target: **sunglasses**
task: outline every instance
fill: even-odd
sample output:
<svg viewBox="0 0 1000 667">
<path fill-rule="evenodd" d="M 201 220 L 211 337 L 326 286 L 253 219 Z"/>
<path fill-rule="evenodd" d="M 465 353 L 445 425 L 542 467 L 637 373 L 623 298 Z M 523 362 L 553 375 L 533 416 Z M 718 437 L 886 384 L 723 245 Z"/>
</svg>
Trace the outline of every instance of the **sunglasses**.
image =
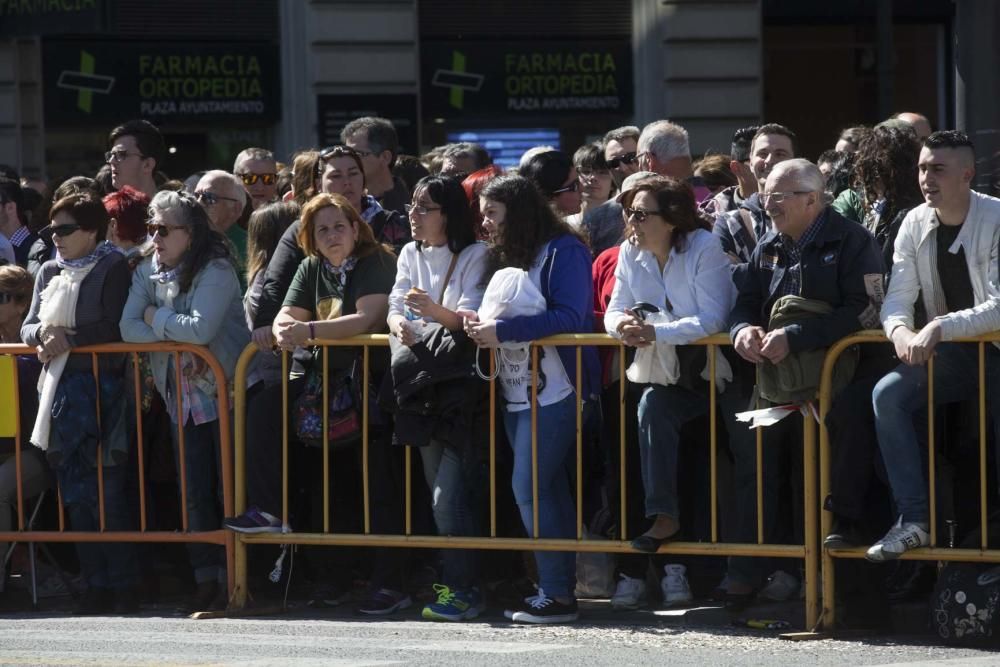
<svg viewBox="0 0 1000 667">
<path fill-rule="evenodd" d="M 49 233 L 62 238 L 66 237 L 81 229 L 81 227 L 77 224 L 64 224 L 62 225 L 50 225 L 47 230 Z"/>
<path fill-rule="evenodd" d="M 649 216 L 658 216 L 663 217 L 659 211 L 650 211 L 632 208 L 625 208 L 624 211 L 627 220 L 633 218 L 640 223 L 644 223 Z"/>
<path fill-rule="evenodd" d="M 277 174 L 273 173 L 264 173 L 260 174 L 254 173 L 243 173 L 238 174 L 245 186 L 251 186 L 255 184 L 259 181 L 265 185 L 273 185 L 276 181 Z"/>
<path fill-rule="evenodd" d="M 610 170 L 618 168 L 620 164 L 624 164 L 629 165 L 634 163 L 637 159 L 637 154 L 634 152 L 629 152 L 621 156 L 607 160 L 606 162 Z"/>
<path fill-rule="evenodd" d="M 218 195 L 209 191 L 197 191 L 193 194 L 198 201 L 207 206 L 214 206 L 219 200 L 223 200 L 235 202 L 241 202 L 237 199 Z"/>
<path fill-rule="evenodd" d="M 171 229 L 186 229 L 186 227 L 182 225 L 169 225 L 150 222 L 146 224 L 146 227 L 148 236 L 152 237 L 158 234 L 162 238 L 168 237 Z"/>
<path fill-rule="evenodd" d="M 578 179 L 574 179 L 571 183 L 561 188 L 557 189 L 553 191 L 553 195 L 571 192 L 577 192 L 580 188 L 580 183 Z"/>
</svg>

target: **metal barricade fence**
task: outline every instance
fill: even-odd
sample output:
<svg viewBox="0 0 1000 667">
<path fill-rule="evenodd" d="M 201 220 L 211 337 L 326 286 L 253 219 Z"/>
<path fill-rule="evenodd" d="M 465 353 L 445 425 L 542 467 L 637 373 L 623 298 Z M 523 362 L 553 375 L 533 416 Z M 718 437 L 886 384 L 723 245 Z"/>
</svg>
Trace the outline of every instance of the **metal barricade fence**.
<svg viewBox="0 0 1000 667">
<path fill-rule="evenodd" d="M 0 398 L 12 401 L 15 416 L 14 451 L 17 491 L 16 502 L 17 531 L 0 532 L 0 543 L 13 542 L 36 543 L 54 542 L 73 543 L 93 542 L 114 543 L 194 543 L 216 544 L 225 547 L 229 594 L 234 590 L 235 575 L 232 534 L 220 528 L 212 531 L 189 532 L 188 527 L 186 457 L 183 427 L 178 429 L 178 467 L 181 532 L 148 530 L 147 519 L 145 461 L 146 457 L 141 400 L 141 380 L 138 370 L 140 354 L 153 352 L 172 353 L 175 386 L 181 387 L 181 355 L 187 353 L 201 359 L 214 375 L 217 391 L 223 510 L 225 515 L 233 515 L 233 484 L 230 430 L 230 398 L 224 370 L 207 348 L 199 345 L 176 343 L 153 343 L 149 344 L 114 343 L 80 347 L 70 351 L 72 355 L 91 355 L 95 382 L 100 386 L 99 355 L 114 354 L 126 355 L 135 371 L 125 370 L 124 382 L 132 375 L 132 389 L 135 393 L 136 462 L 138 469 L 138 486 L 139 530 L 109 531 L 105 529 L 104 465 L 97 466 L 99 532 L 67 530 L 62 493 L 58 493 L 58 530 L 26 530 L 25 507 L 28 498 L 24 497 L 22 479 L 22 447 L 34 446 L 27 442 L 32 425 L 20 424 L 20 398 L 17 376 L 13 378 L 13 396 Z M 16 357 L 22 355 L 35 356 L 34 348 L 22 345 L 0 345 L 0 355 L 15 358 L 14 369 L 16 374 Z M 99 440 L 95 460 L 103 461 L 102 444 Z M 177 391 L 177 414 L 181 414 L 181 394 Z M 98 390 L 98 403 L 95 407 L 100 422 L 100 394 Z"/>
<path fill-rule="evenodd" d="M 985 355 L 986 345 L 1000 341 L 1000 331 L 978 337 L 954 339 L 948 342 L 974 344 L 978 345 L 978 403 L 980 515 L 981 549 L 937 548 L 935 462 L 935 413 L 934 382 L 928 381 L 928 491 L 930 536 L 931 546 L 908 551 L 900 557 L 908 560 L 981 562 L 1000 563 L 1000 548 L 988 549 L 987 512 L 987 426 L 989 418 L 986 406 L 986 370 Z M 820 388 L 820 499 L 829 496 L 831 485 L 831 447 L 825 421 L 833 400 L 832 390 L 834 366 L 842 353 L 852 346 L 859 344 L 892 344 L 879 329 L 860 332 L 840 340 L 829 348 L 825 358 Z M 850 549 L 822 549 L 823 608 L 820 622 L 825 630 L 833 630 L 836 624 L 835 597 L 836 586 L 834 560 L 838 558 L 864 559 L 868 545 Z M 822 535 L 830 534 L 833 515 L 828 511 L 822 511 L 821 521 Z M 932 356 L 927 363 L 929 377 L 933 377 L 935 360 Z"/>
<path fill-rule="evenodd" d="M 576 403 L 576 539 L 497 537 L 496 412 L 497 391 L 495 381 L 490 383 L 489 448 L 490 523 L 488 536 L 470 538 L 412 534 L 411 477 L 412 447 L 405 447 L 404 531 L 402 535 L 371 534 L 369 459 L 369 413 L 368 394 L 370 348 L 388 346 L 388 335 L 376 334 L 338 340 L 310 341 L 323 349 L 324 362 L 331 346 L 363 347 L 362 399 L 363 403 L 362 442 L 363 533 L 329 533 L 329 464 L 330 450 L 324 413 L 323 472 L 323 533 L 304 532 L 237 534 L 235 548 L 236 588 L 231 599 L 233 608 L 242 608 L 248 600 L 246 548 L 248 544 L 448 548 L 634 553 L 627 538 L 626 499 L 626 420 L 637 416 L 625 414 L 626 377 L 624 355 L 618 355 L 621 382 L 619 392 L 620 540 L 583 540 L 582 447 L 583 440 L 582 385 L 582 346 L 610 346 L 624 349 L 619 341 L 605 334 L 564 334 L 532 342 L 532 446 L 533 534 L 538 535 L 537 395 L 538 351 L 540 346 L 576 346 Z M 819 616 L 818 582 L 819 578 L 817 471 L 815 421 L 803 419 L 804 544 L 764 544 L 761 429 L 757 429 L 757 543 L 724 543 L 719 540 L 718 515 L 715 347 L 731 345 L 728 335 L 719 334 L 692 343 L 708 347 L 710 395 L 711 542 L 668 542 L 659 553 L 685 555 L 744 556 L 800 558 L 805 560 L 806 627 L 813 627 Z M 252 344 L 245 349 L 238 362 L 235 377 L 235 510 L 239 515 L 246 510 L 246 427 L 248 366 L 259 350 Z M 289 415 L 288 383 L 289 353 L 282 352 L 282 482 L 281 522 L 288 526 Z M 323 398 L 325 414 L 327 408 L 328 378 L 324 377 Z"/>
</svg>

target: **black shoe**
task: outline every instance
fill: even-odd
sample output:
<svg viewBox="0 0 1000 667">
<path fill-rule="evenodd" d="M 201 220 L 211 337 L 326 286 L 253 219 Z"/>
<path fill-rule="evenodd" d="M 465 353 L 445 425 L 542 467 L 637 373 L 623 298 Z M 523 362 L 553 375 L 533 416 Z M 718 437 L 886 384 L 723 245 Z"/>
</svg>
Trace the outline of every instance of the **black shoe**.
<svg viewBox="0 0 1000 667">
<path fill-rule="evenodd" d="M 544 624 L 551 623 L 570 623 L 578 620 L 578 607 L 575 599 L 568 604 L 560 602 L 546 595 L 540 588 L 538 594 L 528 598 L 514 609 L 504 611 L 506 617 L 516 623 Z"/>
<path fill-rule="evenodd" d="M 190 614 L 203 611 L 212 611 L 219 592 L 218 582 L 214 581 L 198 583 L 194 593 L 182 610 L 185 614 Z"/>
<path fill-rule="evenodd" d="M 114 599 L 114 613 L 122 615 L 131 615 L 139 612 L 139 600 L 135 591 L 131 587 L 116 591 Z"/>
<path fill-rule="evenodd" d="M 74 615 L 98 615 L 110 613 L 114 611 L 114 597 L 111 590 L 103 588 L 88 588 L 77 605 L 74 611 Z"/>
<path fill-rule="evenodd" d="M 854 522 L 838 515 L 834 515 L 830 533 L 824 539 L 823 546 L 828 549 L 849 549 L 860 545 L 864 542 L 858 539 L 857 532 Z"/>
<path fill-rule="evenodd" d="M 679 530 L 667 536 L 660 538 L 644 534 L 636 538 L 631 541 L 631 547 L 638 551 L 646 553 L 657 553 L 661 545 L 675 538 Z"/>
</svg>

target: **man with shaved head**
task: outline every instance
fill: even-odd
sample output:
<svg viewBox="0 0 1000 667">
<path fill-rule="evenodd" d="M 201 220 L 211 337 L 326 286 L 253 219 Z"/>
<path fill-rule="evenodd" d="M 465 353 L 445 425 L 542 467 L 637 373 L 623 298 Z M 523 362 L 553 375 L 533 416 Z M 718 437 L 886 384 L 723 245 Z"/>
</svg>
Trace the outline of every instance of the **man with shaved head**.
<svg viewBox="0 0 1000 667">
<path fill-rule="evenodd" d="M 234 247 L 241 268 L 245 268 L 247 259 L 247 232 L 237 224 L 246 206 L 249 195 L 240 178 L 230 173 L 220 170 L 213 170 L 205 173 L 198 182 L 194 194 L 207 212 L 214 228 L 228 239 Z M 240 270 L 241 285 L 245 282 L 244 272 Z"/>
<path fill-rule="evenodd" d="M 926 203 L 912 209 L 903 220 L 895 242 L 891 278 L 881 316 L 882 327 L 894 346 L 900 365 L 876 384 L 873 397 L 877 435 L 899 516 L 895 526 L 866 552 L 868 560 L 880 562 L 897 558 L 905 551 L 930 544 L 928 495 L 921 452 L 926 447 L 914 424 L 914 416 L 928 407 L 928 360 L 934 355 L 933 389 L 935 402 L 957 402 L 978 396 L 979 359 L 978 345 L 950 342 L 1000 330 L 1000 200 L 970 190 L 975 171 L 975 157 L 972 143 L 963 132 L 942 130 L 925 138 L 918 161 L 919 184 Z M 997 419 L 1000 414 L 1000 352 L 995 345 L 985 345 L 988 412 L 1000 437 Z M 917 303 L 921 302 L 927 318 L 919 319 Z"/>
<path fill-rule="evenodd" d="M 919 140 L 922 141 L 931 135 L 932 131 L 930 123 L 927 117 L 921 114 L 913 112 L 901 112 L 893 116 L 893 118 L 903 121 L 910 125 L 914 130 Z"/>
</svg>

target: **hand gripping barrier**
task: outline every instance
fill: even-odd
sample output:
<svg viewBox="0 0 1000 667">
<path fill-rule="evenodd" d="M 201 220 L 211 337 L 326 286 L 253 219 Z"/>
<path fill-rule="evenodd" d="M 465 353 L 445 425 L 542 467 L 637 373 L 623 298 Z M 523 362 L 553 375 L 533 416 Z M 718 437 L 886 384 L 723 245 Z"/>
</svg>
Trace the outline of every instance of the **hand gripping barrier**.
<svg viewBox="0 0 1000 667">
<path fill-rule="evenodd" d="M 908 560 L 981 562 L 1000 563 L 1000 549 L 989 548 L 987 525 L 987 445 L 986 370 L 985 355 L 986 345 L 1000 342 L 1000 331 L 977 337 L 956 339 L 949 342 L 976 344 L 978 348 L 979 478 L 981 544 L 979 549 L 937 547 L 935 463 L 935 413 L 934 382 L 928 382 L 928 474 L 931 547 L 909 550 L 900 557 Z M 831 408 L 833 371 L 835 363 L 844 350 L 856 344 L 891 344 L 880 330 L 864 331 L 842 339 L 829 348 L 824 363 L 820 392 L 820 498 L 826 498 L 831 488 L 831 449 L 825 419 Z M 836 625 L 835 596 L 836 586 L 834 560 L 840 558 L 864 558 L 867 546 L 848 549 L 822 549 L 823 609 L 820 621 L 824 630 L 834 630 Z M 822 536 L 830 533 L 832 521 L 832 512 L 822 511 Z M 928 361 L 928 376 L 934 377 L 934 357 Z"/>
<path fill-rule="evenodd" d="M 181 532 L 149 530 L 147 526 L 145 463 L 145 449 L 139 372 L 125 371 L 126 380 L 131 374 L 136 399 L 135 403 L 136 451 L 138 470 L 139 531 L 105 531 L 104 466 L 97 466 L 97 476 L 100 530 L 96 532 L 67 531 L 61 492 L 59 496 L 59 529 L 55 531 L 25 530 L 25 500 L 22 481 L 22 447 L 32 447 L 27 441 L 32 425 L 20 424 L 17 418 L 14 436 L 17 491 L 17 531 L 0 532 L 0 543 L 7 542 L 205 543 L 225 546 L 226 552 L 229 593 L 233 592 L 235 579 L 233 535 L 222 529 L 199 532 L 188 532 L 187 481 L 184 463 L 186 456 L 183 428 L 178 430 L 180 504 L 182 524 Z M 224 369 L 207 348 L 192 344 L 168 343 L 135 344 L 115 343 L 74 348 L 71 354 L 91 354 L 94 377 L 99 381 L 100 374 L 98 356 L 109 354 L 127 354 L 134 370 L 138 367 L 140 353 L 163 352 L 172 354 L 176 385 L 180 387 L 181 355 L 187 353 L 201 359 L 214 375 L 217 389 L 223 492 L 223 511 L 227 516 L 233 513 L 233 484 L 230 433 L 230 402 Z M 21 345 L 0 345 L 0 356 L 36 355 L 33 348 Z M 20 400 L 17 379 L 13 381 L 12 396 L 3 396 L 0 400 L 13 402 L 14 414 L 18 416 Z M 181 393 L 177 392 L 177 414 L 181 414 Z M 97 460 L 102 460 L 102 444 L 98 443 Z M 98 420 L 101 407 L 97 404 Z"/>
<path fill-rule="evenodd" d="M 627 541 L 626 496 L 626 420 L 637 416 L 625 414 L 625 355 L 618 355 L 621 381 L 619 393 L 620 502 L 620 540 L 583 540 L 582 472 L 583 414 L 580 399 L 582 392 L 582 346 L 622 347 L 619 341 L 605 334 L 566 334 L 535 341 L 532 345 L 532 483 L 534 500 L 533 534 L 538 535 L 537 389 L 538 351 L 540 345 L 576 347 L 576 539 L 514 538 L 497 536 L 496 413 L 497 389 L 494 381 L 490 383 L 489 485 L 490 489 L 489 536 L 477 537 L 454 537 L 412 534 L 411 447 L 405 448 L 404 533 L 400 535 L 371 534 L 369 459 L 368 373 L 371 347 L 388 346 L 387 335 L 365 335 L 339 340 L 310 341 L 311 345 L 323 346 L 324 361 L 333 346 L 363 347 L 363 432 L 362 445 L 363 533 L 329 533 L 329 442 L 323 442 L 323 534 L 306 532 L 235 534 L 236 587 L 230 603 L 235 609 L 246 605 L 248 597 L 246 548 L 248 544 L 277 544 L 525 550 L 636 553 Z M 815 424 L 812 419 L 803 419 L 805 528 L 803 544 L 764 544 L 761 431 L 757 430 L 757 543 L 724 543 L 719 541 L 715 368 L 715 347 L 731 345 L 727 335 L 720 334 L 692 343 L 708 347 L 710 394 L 711 542 L 670 542 L 661 547 L 661 553 L 686 555 L 743 556 L 802 558 L 805 562 L 807 628 L 814 626 L 819 616 L 818 579 L 819 567 L 816 469 L 817 463 Z M 246 508 L 246 383 L 249 363 L 258 350 L 252 344 L 245 349 L 237 365 L 235 383 L 235 510 L 240 515 Z M 282 392 L 282 522 L 288 526 L 289 397 L 286 380 Z M 288 378 L 289 353 L 282 353 L 282 377 Z M 329 388 L 324 385 L 324 406 Z"/>
</svg>

